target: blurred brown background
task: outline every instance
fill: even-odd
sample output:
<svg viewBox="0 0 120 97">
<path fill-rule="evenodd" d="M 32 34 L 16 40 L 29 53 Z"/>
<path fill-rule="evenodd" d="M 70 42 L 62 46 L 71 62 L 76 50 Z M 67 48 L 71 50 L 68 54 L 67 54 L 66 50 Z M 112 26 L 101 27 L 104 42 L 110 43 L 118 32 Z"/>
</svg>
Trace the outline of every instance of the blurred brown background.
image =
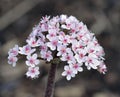
<svg viewBox="0 0 120 97">
<path fill-rule="evenodd" d="M 65 78 L 60 75 L 63 70 L 63 65 L 58 66 L 56 77 L 56 82 L 54 94 L 54 97 L 120 97 L 120 0 L 0 0 L 0 97 L 43 97 L 44 93 L 45 86 L 47 78 L 48 68 L 49 70 L 49 64 L 44 64 L 44 61 L 40 67 L 41 73 L 40 78 L 33 80 L 26 78 L 25 73 L 27 69 L 25 65 L 24 59 L 18 62 L 16 67 L 14 68 L 7 63 L 7 54 L 8 50 L 14 46 L 15 44 L 19 44 L 21 47 L 25 42 L 25 40 L 31 31 L 33 26 L 37 24 L 42 16 L 49 15 L 54 16 L 62 14 L 72 15 L 76 17 L 81 21 L 88 25 L 88 27 L 91 31 L 95 33 L 101 45 L 104 47 L 106 55 L 106 63 L 108 68 L 108 72 L 104 75 L 100 74 L 96 71 L 92 70 L 83 72 L 78 74 L 77 77 L 68 82 Z"/>
</svg>

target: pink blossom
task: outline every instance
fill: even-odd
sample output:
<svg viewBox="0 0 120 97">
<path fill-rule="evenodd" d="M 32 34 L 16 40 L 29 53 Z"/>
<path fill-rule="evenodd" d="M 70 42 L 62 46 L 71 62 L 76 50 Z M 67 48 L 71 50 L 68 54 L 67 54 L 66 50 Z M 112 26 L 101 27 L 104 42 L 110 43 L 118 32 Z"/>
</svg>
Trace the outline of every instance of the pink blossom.
<svg viewBox="0 0 120 97">
<path fill-rule="evenodd" d="M 43 43 L 44 44 L 41 44 L 40 48 L 41 52 L 46 52 L 48 49 L 47 45 Z"/>
<path fill-rule="evenodd" d="M 64 66 L 64 70 L 65 70 L 62 74 L 62 76 L 66 76 L 67 81 L 68 80 L 71 80 L 71 77 L 75 77 L 75 74 L 72 69 L 68 66 Z"/>
<path fill-rule="evenodd" d="M 56 32 L 52 29 L 50 30 L 49 31 L 49 32 L 46 37 L 48 39 L 51 41 L 55 39 L 56 37 Z"/>
<path fill-rule="evenodd" d="M 75 57 L 74 59 L 73 53 L 67 53 L 69 54 L 62 55 L 61 60 L 63 61 L 67 61 L 67 63 L 74 63 L 75 61 Z"/>
<path fill-rule="evenodd" d="M 69 47 L 68 49 L 65 45 L 59 45 L 57 49 L 58 53 L 57 52 L 57 56 L 59 56 L 67 54 L 67 52 L 70 52 L 71 51 Z"/>
<path fill-rule="evenodd" d="M 79 22 L 76 27 L 76 31 L 81 31 L 84 27 L 84 26 L 83 22 Z"/>
<path fill-rule="evenodd" d="M 74 73 L 77 74 L 78 72 L 82 72 L 83 71 L 82 64 L 78 63 L 74 63 L 69 65 L 70 67 L 71 68 L 72 68 Z"/>
<path fill-rule="evenodd" d="M 43 16 L 40 23 L 45 23 L 49 21 L 50 17 L 51 16 L 45 16 L 44 18 Z"/>
<path fill-rule="evenodd" d="M 78 54 L 77 52 L 75 55 L 75 59 L 76 59 L 78 63 L 82 63 L 86 61 L 85 60 L 86 51 L 82 49 L 80 49 Z"/>
<path fill-rule="evenodd" d="M 35 67 L 36 64 L 37 66 L 40 62 L 37 58 L 37 54 L 35 54 L 31 55 L 33 56 L 29 55 L 27 57 L 26 65 L 28 66 Z"/>
<path fill-rule="evenodd" d="M 33 78 L 37 78 L 40 73 L 39 71 L 39 67 L 29 67 L 27 72 L 26 73 L 27 77 Z"/>
<path fill-rule="evenodd" d="M 56 48 L 58 44 L 58 42 L 57 38 L 47 43 L 47 46 L 50 47 L 50 48 L 53 52 Z"/>
<path fill-rule="evenodd" d="M 74 16 L 71 16 L 67 18 L 65 22 L 66 22 L 66 26 L 64 23 L 61 27 L 64 29 L 71 30 L 69 29 L 75 30 L 76 26 L 75 27 L 76 23 L 80 23 L 79 22 Z"/>
<path fill-rule="evenodd" d="M 72 45 L 78 40 L 76 39 L 77 35 L 78 34 L 74 33 L 73 34 L 69 36 L 69 42 L 73 44 Z"/>
<path fill-rule="evenodd" d="M 86 58 L 86 60 L 85 65 L 86 65 L 88 70 L 92 69 L 90 68 L 97 69 L 100 64 L 100 61 L 99 61 L 97 56 L 94 54 L 89 54 Z"/>
<path fill-rule="evenodd" d="M 11 56 L 12 55 L 13 56 L 17 56 L 18 55 L 18 51 L 19 49 L 18 45 L 15 45 L 15 47 L 9 50 L 8 54 Z"/>
<path fill-rule="evenodd" d="M 86 33 L 86 32 L 79 31 L 77 35 L 77 39 L 80 40 L 82 39 L 82 36 L 83 38 Z"/>
<path fill-rule="evenodd" d="M 60 43 L 65 44 L 63 45 L 68 45 L 70 43 L 69 38 L 69 36 L 68 35 L 62 36 L 63 35 L 59 36 Z"/>
<path fill-rule="evenodd" d="M 28 44 L 32 47 L 35 47 L 40 46 L 39 41 L 36 40 L 35 37 L 31 37 L 31 38 L 26 40 Z"/>
<path fill-rule="evenodd" d="M 46 51 L 48 52 L 41 52 L 41 56 L 42 58 L 47 60 L 48 62 L 52 60 L 53 59 L 52 52 L 50 51 Z"/>
<path fill-rule="evenodd" d="M 18 59 L 17 57 L 11 55 L 9 56 L 8 57 L 8 63 L 12 65 L 14 68 L 16 65 L 16 63 Z"/>
<path fill-rule="evenodd" d="M 30 49 L 32 48 L 28 45 L 26 45 L 22 47 L 19 47 L 19 51 L 20 49 L 19 53 L 25 55 L 29 55 L 33 53 L 34 51 L 35 53 L 35 49 Z"/>
<path fill-rule="evenodd" d="M 47 23 L 41 23 L 40 26 L 42 32 L 44 32 L 48 30 L 48 26 Z"/>
<path fill-rule="evenodd" d="M 98 71 L 101 73 L 105 74 L 107 72 L 107 68 L 104 62 L 100 62 L 102 63 L 99 65 Z"/>
</svg>

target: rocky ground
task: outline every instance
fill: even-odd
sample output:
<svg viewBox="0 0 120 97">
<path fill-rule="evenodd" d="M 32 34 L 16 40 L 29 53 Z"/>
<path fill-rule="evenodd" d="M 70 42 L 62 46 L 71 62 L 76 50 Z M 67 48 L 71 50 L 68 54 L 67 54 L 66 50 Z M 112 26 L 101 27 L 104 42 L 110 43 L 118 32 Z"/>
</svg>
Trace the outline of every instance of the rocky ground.
<svg viewBox="0 0 120 97">
<path fill-rule="evenodd" d="M 44 93 L 45 86 L 47 78 L 48 68 L 49 70 L 49 64 L 42 63 L 43 65 L 41 68 L 41 74 L 39 78 L 34 80 L 32 80 L 28 78 L 27 79 L 25 75 L 26 69 L 24 59 L 23 60 L 18 62 L 17 66 L 13 69 L 7 62 L 7 54 L 8 50 L 16 44 L 23 45 L 26 38 L 32 30 L 32 27 L 39 22 L 40 18 L 45 15 L 49 15 L 53 16 L 61 14 L 73 15 L 75 16 L 80 20 L 87 24 L 89 29 L 93 32 L 97 34 L 96 35 L 101 45 L 104 47 L 106 55 L 106 62 L 108 69 L 107 73 L 104 75 L 99 74 L 98 72 L 93 70 L 91 71 L 86 71 L 82 73 L 78 74 L 76 78 L 71 80 L 72 81 L 66 81 L 66 79 L 62 77 L 61 78 L 61 73 L 63 70 L 63 65 L 59 66 L 58 67 L 56 77 L 56 82 L 54 94 L 54 97 L 120 97 L 120 59 L 120 42 L 119 44 L 120 38 L 120 0 L 58 0 L 46 0 L 42 2 L 39 3 L 19 18 L 13 22 L 9 23 L 10 24 L 3 29 L 0 29 L 0 97 L 43 97 Z M 16 6 L 22 2 L 26 1 L 24 0 L 0 0 L 0 18 L 10 11 L 14 9 L 12 8 L 17 8 Z M 14 15 L 17 16 L 17 14 Z"/>
</svg>

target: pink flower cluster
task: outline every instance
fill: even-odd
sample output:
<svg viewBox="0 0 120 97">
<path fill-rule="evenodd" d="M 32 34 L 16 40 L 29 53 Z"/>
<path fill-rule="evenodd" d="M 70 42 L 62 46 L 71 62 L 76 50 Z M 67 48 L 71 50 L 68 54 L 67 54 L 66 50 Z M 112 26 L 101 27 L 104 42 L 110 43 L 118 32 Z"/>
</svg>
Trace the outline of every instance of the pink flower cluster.
<svg viewBox="0 0 120 97">
<path fill-rule="evenodd" d="M 51 62 L 54 58 L 58 58 L 62 61 L 64 61 L 66 62 L 66 66 L 64 66 L 64 71 L 62 74 L 62 76 L 66 76 L 67 80 L 69 80 L 77 74 L 83 71 L 83 66 L 87 67 L 88 70 L 93 69 L 95 69 L 104 74 L 106 71 L 106 66 L 104 63 L 104 51 L 102 47 L 100 45 L 95 37 L 94 33 L 91 33 L 88 29 L 86 25 L 79 21 L 73 16 L 60 15 L 52 18 L 46 16 L 42 18 L 39 24 L 33 28 L 33 30 L 26 41 L 27 44 L 26 45 L 22 47 L 18 47 L 17 44 L 12 50 L 11 48 L 9 52 L 8 63 L 10 64 L 16 65 L 17 57 L 18 53 L 22 55 L 25 55 L 27 60 L 26 63 L 27 67 L 28 65 L 28 70 L 26 74 L 28 77 L 35 78 L 40 74 L 38 65 L 40 62 L 38 58 L 38 54 L 39 55 L 41 59 L 48 61 L 46 62 Z"/>
</svg>

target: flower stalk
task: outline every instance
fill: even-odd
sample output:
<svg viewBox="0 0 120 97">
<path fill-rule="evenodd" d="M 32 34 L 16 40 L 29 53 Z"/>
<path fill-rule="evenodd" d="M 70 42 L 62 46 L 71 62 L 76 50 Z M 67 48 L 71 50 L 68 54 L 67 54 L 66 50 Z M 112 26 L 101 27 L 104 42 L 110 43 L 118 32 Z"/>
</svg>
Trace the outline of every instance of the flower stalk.
<svg viewBox="0 0 120 97">
<path fill-rule="evenodd" d="M 53 94 L 55 82 L 55 77 L 57 65 L 58 64 L 52 63 L 51 64 L 48 76 L 47 84 L 45 92 L 45 96 L 43 97 L 53 97 Z"/>
</svg>

